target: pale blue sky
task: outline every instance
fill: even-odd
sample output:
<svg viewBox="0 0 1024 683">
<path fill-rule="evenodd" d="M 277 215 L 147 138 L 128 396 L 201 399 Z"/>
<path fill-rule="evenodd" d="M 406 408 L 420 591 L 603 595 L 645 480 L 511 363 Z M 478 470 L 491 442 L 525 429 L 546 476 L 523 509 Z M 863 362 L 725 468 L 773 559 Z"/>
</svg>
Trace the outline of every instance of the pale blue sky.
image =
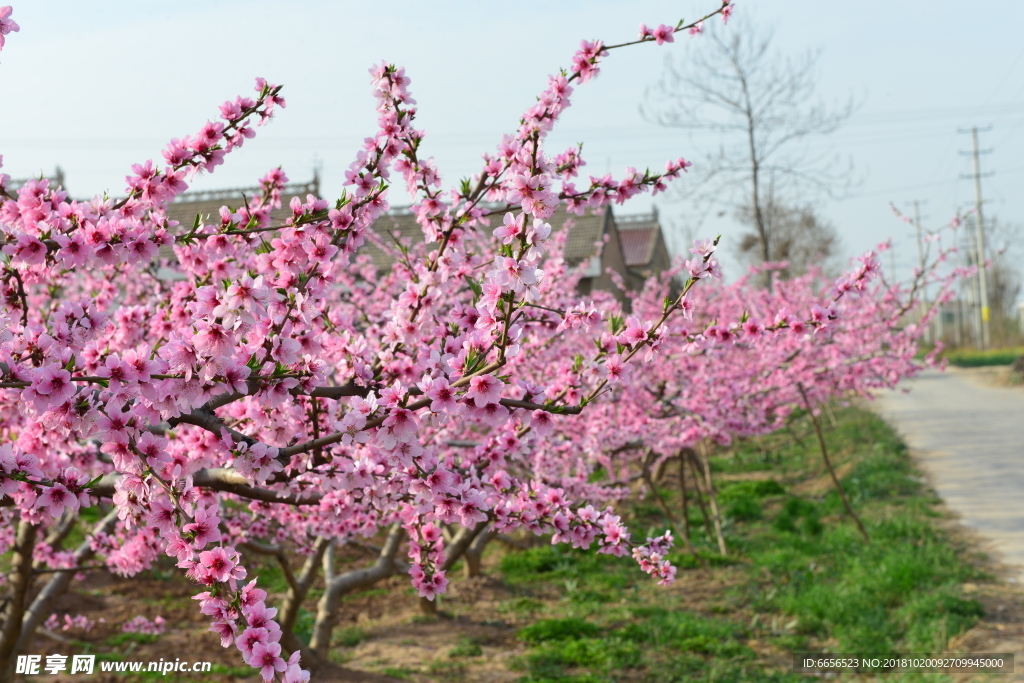
<svg viewBox="0 0 1024 683">
<path fill-rule="evenodd" d="M 567 65 L 580 38 L 632 39 L 641 21 L 655 24 L 698 15 L 717 0 L 544 2 L 287 2 L 220 1 L 163 3 L 29 0 L 13 4 L 22 32 L 10 36 L 0 59 L 0 146 L 6 172 L 18 177 L 64 167 L 70 192 L 84 197 L 108 188 L 119 193 L 130 163 L 156 157 L 167 139 L 194 132 L 226 98 L 249 91 L 257 74 L 284 85 L 289 107 L 214 174 L 195 183 L 203 189 L 251 184 L 270 167 L 281 164 L 293 179 L 308 179 L 317 160 L 322 164 L 325 190 L 334 194 L 362 138 L 374 131 L 374 116 L 366 69 L 383 57 L 406 67 L 428 136 L 425 145 L 449 183 L 476 170 L 480 152 L 491 150 L 558 66 Z M 776 27 L 779 48 L 794 53 L 821 47 L 821 95 L 829 101 L 855 95 L 865 104 L 842 131 L 813 145 L 851 159 L 864 182 L 851 199 L 826 202 L 823 212 L 839 227 L 847 254 L 857 253 L 893 234 L 899 263 L 908 269 L 916 257 L 908 227 L 892 218 L 887 205 L 921 198 L 928 224 L 936 225 L 973 201 L 973 184 L 958 177 L 970 171 L 967 158 L 956 153 L 971 143 L 957 128 L 992 125 L 981 146 L 995 148 L 982 162 L 995 176 L 985 179 L 986 211 L 1006 222 L 1024 222 L 1024 43 L 1024 3 L 1012 0 L 808 2 L 804 0 L 740 0 L 736 13 Z M 644 45 L 612 55 L 598 79 L 577 91 L 573 106 L 552 138 L 555 148 L 583 140 L 590 171 L 620 173 L 625 166 L 661 168 L 667 157 L 699 157 L 687 135 L 645 122 L 637 110 L 646 88 L 657 83 L 666 53 L 683 59 L 694 41 L 683 36 L 672 46 Z M 670 224 L 686 224 L 686 205 L 659 200 L 657 204 Z M 723 232 L 727 240 L 738 233 L 729 215 L 700 226 L 701 233 Z M 628 203 L 622 211 L 647 210 L 650 199 Z M 403 203 L 398 189 L 391 202 Z"/>
</svg>

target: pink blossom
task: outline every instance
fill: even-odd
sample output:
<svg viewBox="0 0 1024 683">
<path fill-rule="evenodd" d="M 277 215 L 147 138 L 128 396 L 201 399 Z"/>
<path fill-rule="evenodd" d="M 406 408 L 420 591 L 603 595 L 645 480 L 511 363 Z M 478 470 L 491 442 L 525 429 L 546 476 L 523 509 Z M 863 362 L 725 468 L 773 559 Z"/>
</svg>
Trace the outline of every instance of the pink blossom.
<svg viewBox="0 0 1024 683">
<path fill-rule="evenodd" d="M 729 0 L 723 0 L 723 6 L 721 10 L 721 15 L 723 23 L 727 24 L 735 8 L 735 4 Z"/>
<path fill-rule="evenodd" d="M 199 560 L 203 567 L 207 570 L 210 577 L 215 581 L 221 583 L 227 581 L 231 574 L 234 565 L 225 549 L 219 546 L 208 551 L 204 551 L 199 554 Z"/>
<path fill-rule="evenodd" d="M 477 407 L 482 407 L 488 404 L 496 403 L 500 400 L 503 384 L 500 380 L 491 375 L 482 375 L 471 378 L 469 388 L 465 395 L 466 400 L 472 400 Z"/>
<path fill-rule="evenodd" d="M 625 330 L 619 336 L 620 342 L 629 346 L 633 347 L 649 338 L 649 333 L 654 323 L 650 321 L 642 322 L 635 317 L 631 317 L 627 319 Z"/>
<path fill-rule="evenodd" d="M 10 18 L 12 11 L 11 6 L 4 6 L 0 8 L 0 50 L 4 47 L 6 35 L 12 32 L 17 32 L 21 29 L 14 20 Z"/>
<path fill-rule="evenodd" d="M 503 225 L 497 228 L 493 231 L 493 235 L 497 238 L 501 240 L 503 244 L 509 244 L 518 238 L 524 231 L 525 221 L 526 217 L 525 213 L 516 218 L 513 213 L 507 212 L 504 217 L 503 221 Z"/>
<path fill-rule="evenodd" d="M 59 483 L 45 488 L 43 493 L 37 500 L 36 504 L 39 509 L 46 510 L 54 519 L 58 518 L 63 514 L 65 507 L 69 507 L 72 511 L 77 511 L 79 507 L 79 502 L 77 497 L 72 494 L 66 487 Z"/>
<path fill-rule="evenodd" d="M 421 390 L 424 392 L 425 396 L 431 400 L 430 409 L 432 412 L 439 413 L 443 412 L 454 414 L 457 410 L 456 391 L 451 388 L 447 380 L 443 377 L 439 377 L 431 380 L 420 385 Z"/>
<path fill-rule="evenodd" d="M 658 45 L 674 42 L 674 27 L 662 24 L 652 31 L 650 34 L 655 40 Z"/>
<path fill-rule="evenodd" d="M 31 388 L 36 394 L 47 397 L 50 405 L 59 404 L 70 399 L 76 392 L 75 384 L 71 379 L 71 374 L 66 370 L 55 365 L 50 365 L 41 369 L 36 376 Z"/>
<path fill-rule="evenodd" d="M 218 527 L 219 519 L 214 508 L 208 508 L 199 504 L 195 509 L 194 522 L 186 525 L 182 528 L 184 533 L 193 535 L 192 543 L 197 550 L 205 547 L 208 543 L 220 540 L 221 535 Z"/>
</svg>

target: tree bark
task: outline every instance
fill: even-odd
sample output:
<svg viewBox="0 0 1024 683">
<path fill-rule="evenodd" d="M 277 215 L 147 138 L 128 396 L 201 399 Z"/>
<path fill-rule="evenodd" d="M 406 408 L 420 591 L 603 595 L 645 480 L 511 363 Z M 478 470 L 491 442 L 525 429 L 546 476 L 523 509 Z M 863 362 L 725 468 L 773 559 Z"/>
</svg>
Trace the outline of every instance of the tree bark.
<svg viewBox="0 0 1024 683">
<path fill-rule="evenodd" d="M 290 653 L 300 650 L 303 661 L 312 666 L 319 666 L 315 652 L 307 646 L 295 635 L 294 630 L 299 611 L 315 580 L 330 541 L 321 535 L 316 541 L 312 552 L 305 562 L 299 575 L 295 577 L 284 549 L 276 545 L 266 545 L 250 541 L 239 545 L 239 549 L 275 557 L 281 566 L 289 587 L 288 591 L 281 604 L 278 615 L 278 621 L 282 631 L 281 643 L 284 649 Z"/>
<path fill-rule="evenodd" d="M 707 496 L 711 510 L 715 533 L 720 553 L 723 555 L 727 555 L 727 549 L 723 533 L 722 526 L 721 517 L 717 502 L 717 498 L 714 486 L 709 459 L 706 452 L 702 452 L 698 458 L 703 469 L 704 473 Z"/>
<path fill-rule="evenodd" d="M 14 669 L 16 646 L 22 632 L 25 609 L 31 585 L 33 554 L 36 543 L 37 527 L 23 520 L 18 523 L 12 559 L 12 570 L 10 576 L 9 600 L 2 631 L 0 631 L 0 683 L 8 683 L 14 680 Z"/>
<path fill-rule="evenodd" d="M 695 452 L 691 449 L 686 449 L 685 458 L 688 460 L 693 476 L 696 500 L 701 513 L 705 531 L 710 542 L 716 542 L 713 533 L 713 525 L 705 503 L 705 497 L 704 487 L 701 482 L 703 475 L 702 470 Z"/>
<path fill-rule="evenodd" d="M 815 429 L 824 461 L 829 472 L 834 486 L 847 512 L 854 521 L 866 543 L 870 544 L 870 538 L 864 526 L 849 501 L 832 465 L 827 449 L 820 423 L 814 412 L 802 383 L 797 385 Z"/>
<path fill-rule="evenodd" d="M 681 452 L 678 457 L 679 484 L 681 497 L 682 519 L 683 528 L 682 532 L 688 544 L 691 542 L 691 533 L 689 517 L 688 500 L 688 493 L 686 484 L 685 465 L 685 457 Z"/>
<path fill-rule="evenodd" d="M 322 560 L 325 583 L 325 591 L 319 602 L 310 647 L 320 661 L 327 661 L 330 647 L 331 636 L 337 620 L 337 611 L 342 597 L 346 594 L 362 588 L 366 588 L 383 579 L 398 573 L 402 565 L 394 560 L 404 535 L 401 525 L 397 523 L 392 526 L 376 562 L 372 566 L 335 576 L 334 567 L 335 555 L 333 542 L 327 544 Z"/>
<path fill-rule="evenodd" d="M 465 576 L 468 578 L 476 577 L 482 575 L 482 556 L 485 548 L 488 543 L 496 538 L 499 535 L 489 526 L 481 531 L 466 550 L 464 555 L 465 563 Z"/>
<path fill-rule="evenodd" d="M 15 647 L 15 654 L 26 649 L 39 626 L 52 612 L 54 602 L 67 590 L 74 578 L 75 572 L 56 572 L 32 602 L 25 614 L 21 633 Z M 100 533 L 110 533 L 118 519 L 118 512 L 115 507 L 109 511 L 106 516 L 99 521 L 91 533 L 76 550 L 73 558 L 75 566 L 80 566 L 89 561 L 96 553 L 92 546 L 92 537 Z"/>
<path fill-rule="evenodd" d="M 643 465 L 643 477 L 646 483 L 651 490 L 652 494 L 658 502 L 670 524 L 675 528 L 678 534 L 681 527 L 652 479 L 650 471 L 650 464 L 653 460 L 656 454 L 650 449 L 648 449 Z M 687 550 L 691 554 L 700 562 L 705 569 L 708 568 L 706 562 L 698 553 L 686 534 L 682 534 Z"/>
</svg>

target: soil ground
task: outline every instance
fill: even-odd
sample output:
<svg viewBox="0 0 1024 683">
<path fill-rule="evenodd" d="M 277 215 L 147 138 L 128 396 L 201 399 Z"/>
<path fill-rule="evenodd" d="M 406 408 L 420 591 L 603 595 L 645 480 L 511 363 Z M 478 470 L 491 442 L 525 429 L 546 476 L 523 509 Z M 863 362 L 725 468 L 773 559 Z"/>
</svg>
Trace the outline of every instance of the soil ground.
<svg viewBox="0 0 1024 683">
<path fill-rule="evenodd" d="M 1024 594 L 985 536 L 961 524 L 955 512 L 941 503 L 880 422 L 850 410 L 842 413 L 828 435 L 839 475 L 873 537 L 872 547 L 863 545 L 835 498 L 806 420 L 770 441 L 748 443 L 715 457 L 716 481 L 727 516 L 728 557 L 717 556 L 695 508 L 689 514 L 695 541 L 710 565 L 706 570 L 679 553 L 680 576 L 674 585 L 661 589 L 626 561 L 551 548 L 538 538 L 527 552 L 493 544 L 485 555 L 484 576 L 468 579 L 453 570 L 449 593 L 440 600 L 440 616 L 425 616 L 405 576 L 394 577 L 344 600 L 332 650 L 332 666 L 316 675 L 314 681 L 511 683 L 515 681 L 658 683 L 674 681 L 816 681 L 790 672 L 791 651 L 847 651 L 850 643 L 870 642 L 871 629 L 889 630 L 894 648 L 907 647 L 915 620 L 932 628 L 929 637 L 947 652 L 1024 652 Z M 259 680 L 232 649 L 223 649 L 190 599 L 196 589 L 169 565 L 127 580 L 96 571 L 57 604 L 58 615 L 83 613 L 100 622 L 89 633 L 61 632 L 38 635 L 32 651 L 42 654 L 95 652 L 114 659 L 145 661 L 178 658 L 215 663 L 211 674 L 152 676 L 101 673 L 76 679 L 101 683 L 154 680 L 255 683 Z M 814 623 L 813 591 L 834 592 L 834 601 L 853 600 L 866 591 L 894 604 L 877 626 L 826 604 Z M 976 677 L 934 674 L 843 675 L 843 680 L 945 681 L 1024 680 L 1024 655 L 1015 675 Z M 629 522 L 637 534 L 665 528 L 665 516 L 649 497 L 634 500 Z M 815 508 L 822 531 L 782 531 L 781 520 L 795 499 Z M 872 582 L 902 559 L 920 557 L 923 573 L 905 589 Z M 137 615 L 167 619 L 168 631 L 157 639 L 120 634 L 120 624 Z M 745 518 L 738 491 L 752 491 L 769 482 L 785 494 L 756 494 L 757 514 Z M 574 633 L 529 638 L 538 626 L 592 629 L 587 637 Z M 669 467 L 663 492 L 672 507 L 680 503 L 671 496 L 678 483 Z M 654 640 L 636 634 L 645 629 L 683 634 Z M 934 598 L 947 607 L 920 607 Z"/>
</svg>

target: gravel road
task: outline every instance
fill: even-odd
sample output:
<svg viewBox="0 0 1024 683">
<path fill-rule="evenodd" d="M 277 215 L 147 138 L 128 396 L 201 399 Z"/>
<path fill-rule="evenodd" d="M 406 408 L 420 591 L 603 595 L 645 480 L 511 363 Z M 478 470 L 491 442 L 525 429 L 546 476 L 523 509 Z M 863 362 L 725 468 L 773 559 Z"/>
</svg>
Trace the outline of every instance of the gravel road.
<svg viewBox="0 0 1024 683">
<path fill-rule="evenodd" d="M 929 370 L 905 385 L 909 392 L 886 392 L 879 394 L 876 407 L 898 430 L 916 455 L 935 489 L 951 509 L 960 515 L 965 525 L 977 531 L 991 542 L 990 550 L 1006 564 L 1016 568 L 1017 583 L 1024 584 L 1024 390 L 986 385 L 983 372 L 951 369 L 944 372 Z"/>
</svg>

